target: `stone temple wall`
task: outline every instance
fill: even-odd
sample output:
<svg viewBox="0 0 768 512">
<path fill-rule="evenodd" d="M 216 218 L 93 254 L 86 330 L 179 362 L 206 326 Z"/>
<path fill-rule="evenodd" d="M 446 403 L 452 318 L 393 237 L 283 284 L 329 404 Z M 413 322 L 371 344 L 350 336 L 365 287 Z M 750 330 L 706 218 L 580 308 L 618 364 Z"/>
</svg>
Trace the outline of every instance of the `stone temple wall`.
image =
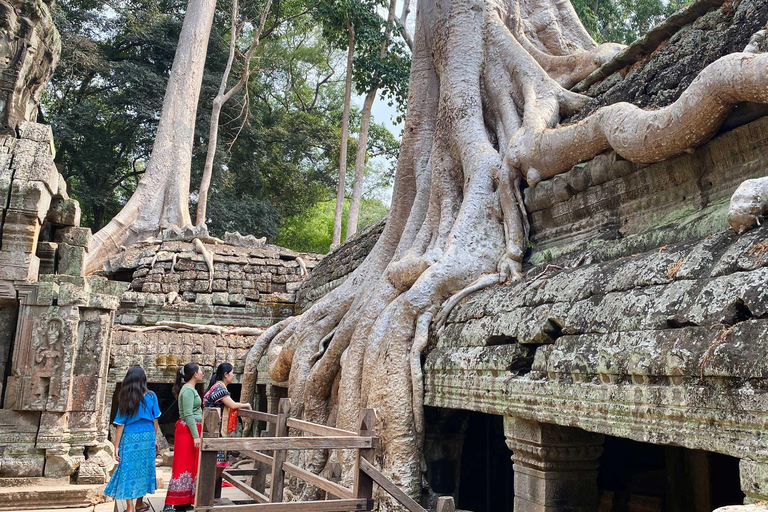
<svg viewBox="0 0 768 512">
<path fill-rule="evenodd" d="M 0 487 L 10 478 L 73 480 L 81 484 L 103 484 L 113 464 L 104 413 L 105 395 L 112 323 L 119 299 L 128 284 L 111 282 L 103 277 L 84 277 L 84 261 L 91 235 L 89 229 L 79 227 L 80 211 L 78 203 L 68 196 L 65 182 L 53 163 L 53 142 L 50 126 L 23 122 L 18 125 L 16 135 L 4 135 L 0 144 L 0 194 L 3 198 L 0 238 L 0 366 L 4 367 L 0 414 Z M 2 504 L 19 510 L 19 504 Z"/>
<path fill-rule="evenodd" d="M 129 290 L 122 294 L 114 325 L 112 360 L 110 367 L 110 388 L 120 381 L 130 364 L 142 364 L 151 383 L 172 383 L 179 366 L 191 361 L 201 363 L 207 376 L 222 362 L 232 362 L 239 382 L 248 349 L 254 344 L 258 332 L 295 313 L 296 292 L 310 270 L 318 264 L 320 255 L 300 253 L 268 244 L 250 237 L 228 234 L 223 242 L 209 237 L 195 243 L 183 240 L 184 233 L 166 233 L 163 240 L 149 241 L 131 246 L 105 264 L 108 277 L 130 281 Z M 184 325 L 155 330 L 158 323 L 176 322 Z M 199 244 L 212 258 L 212 275 Z M 216 326 L 207 331 L 204 326 Z"/>
</svg>

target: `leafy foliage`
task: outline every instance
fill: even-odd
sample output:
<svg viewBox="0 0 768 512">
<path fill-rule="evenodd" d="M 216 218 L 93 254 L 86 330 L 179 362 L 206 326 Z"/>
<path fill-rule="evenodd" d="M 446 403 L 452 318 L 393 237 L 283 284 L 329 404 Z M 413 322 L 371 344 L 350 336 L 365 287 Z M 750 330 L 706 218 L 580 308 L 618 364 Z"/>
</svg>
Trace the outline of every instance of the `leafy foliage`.
<svg viewBox="0 0 768 512">
<path fill-rule="evenodd" d="M 572 3 L 582 22 L 593 37 L 599 42 L 616 42 L 628 44 L 641 37 L 657 24 L 661 22 L 677 10 L 689 3 L 689 0 L 572 0 Z"/>
<path fill-rule="evenodd" d="M 209 225 L 213 233 L 236 230 L 271 238 L 276 235 L 282 218 L 297 215 L 330 198 L 335 181 L 343 91 L 338 71 L 343 56 L 323 39 L 303 0 L 279 0 L 267 22 L 266 35 L 259 50 L 257 67 L 245 91 L 224 106 L 210 198 Z M 118 212 L 133 191 L 149 157 L 184 13 L 184 4 L 161 0 L 113 0 L 105 4 L 88 0 L 62 0 L 56 4 L 56 22 L 63 36 L 63 56 L 43 103 L 46 121 L 53 125 L 57 147 L 57 161 L 75 197 L 81 200 L 85 224 L 97 230 Z M 211 102 L 218 88 L 229 45 L 229 9 L 224 6 L 217 12 L 210 43 L 197 121 L 193 160 L 192 190 L 196 189 L 204 160 Z M 374 126 L 369 146 L 389 157 L 396 157 L 400 145 L 383 126 Z M 241 11 L 256 19 L 264 0 L 241 1 Z M 249 30 L 245 27 L 242 44 L 248 45 Z M 197 196 L 191 195 L 192 208 Z"/>
<path fill-rule="evenodd" d="M 330 200 L 317 204 L 311 209 L 291 217 L 286 218 L 281 225 L 280 233 L 274 242 L 298 251 L 307 252 L 328 253 L 332 240 L 334 208 L 334 201 Z M 361 202 L 361 210 L 359 220 L 359 231 L 383 218 L 390 210 L 379 198 L 363 198 Z M 345 237 L 347 226 L 346 222 L 349 205 L 349 201 L 345 201 L 343 208 L 342 236 Z"/>
</svg>

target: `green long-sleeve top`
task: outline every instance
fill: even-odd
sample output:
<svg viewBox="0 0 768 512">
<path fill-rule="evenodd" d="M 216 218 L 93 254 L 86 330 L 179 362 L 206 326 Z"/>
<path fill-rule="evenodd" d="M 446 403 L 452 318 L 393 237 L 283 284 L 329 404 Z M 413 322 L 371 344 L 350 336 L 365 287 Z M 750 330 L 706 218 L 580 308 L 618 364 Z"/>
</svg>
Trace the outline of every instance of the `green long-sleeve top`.
<svg viewBox="0 0 768 512">
<path fill-rule="evenodd" d="M 184 385 L 179 393 L 178 400 L 179 411 L 180 419 L 185 421 L 193 438 L 199 438 L 196 423 L 202 420 L 202 416 L 201 399 L 197 391 L 190 386 Z"/>
</svg>

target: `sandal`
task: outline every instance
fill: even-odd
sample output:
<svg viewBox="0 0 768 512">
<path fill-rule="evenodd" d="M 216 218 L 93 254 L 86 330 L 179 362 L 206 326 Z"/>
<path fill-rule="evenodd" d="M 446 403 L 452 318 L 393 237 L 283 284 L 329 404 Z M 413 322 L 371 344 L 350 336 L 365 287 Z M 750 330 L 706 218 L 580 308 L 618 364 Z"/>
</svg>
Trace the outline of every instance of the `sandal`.
<svg viewBox="0 0 768 512">
<path fill-rule="evenodd" d="M 137 512 L 145 512 L 150 510 L 151 509 L 151 505 L 149 503 L 145 503 L 142 507 L 136 507 L 135 510 Z"/>
</svg>

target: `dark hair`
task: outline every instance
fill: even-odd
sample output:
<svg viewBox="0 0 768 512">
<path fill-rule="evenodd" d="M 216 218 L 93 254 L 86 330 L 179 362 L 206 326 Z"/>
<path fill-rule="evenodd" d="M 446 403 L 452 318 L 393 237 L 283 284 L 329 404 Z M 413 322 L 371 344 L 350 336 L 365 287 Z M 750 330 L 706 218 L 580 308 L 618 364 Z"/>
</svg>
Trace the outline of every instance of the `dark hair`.
<svg viewBox="0 0 768 512">
<path fill-rule="evenodd" d="M 122 383 L 119 395 L 118 404 L 118 410 L 128 417 L 132 417 L 137 414 L 144 395 L 148 392 L 146 374 L 141 366 L 136 365 L 129 368 Z"/>
<path fill-rule="evenodd" d="M 172 391 L 177 398 L 183 385 L 185 383 L 192 379 L 199 369 L 198 363 L 191 362 L 186 364 L 178 370 L 175 381 Z"/>
<path fill-rule="evenodd" d="M 225 362 L 218 365 L 218 366 L 211 378 L 208 388 L 209 389 L 218 381 L 223 380 L 225 374 L 233 371 L 233 365 L 229 363 Z"/>
</svg>

